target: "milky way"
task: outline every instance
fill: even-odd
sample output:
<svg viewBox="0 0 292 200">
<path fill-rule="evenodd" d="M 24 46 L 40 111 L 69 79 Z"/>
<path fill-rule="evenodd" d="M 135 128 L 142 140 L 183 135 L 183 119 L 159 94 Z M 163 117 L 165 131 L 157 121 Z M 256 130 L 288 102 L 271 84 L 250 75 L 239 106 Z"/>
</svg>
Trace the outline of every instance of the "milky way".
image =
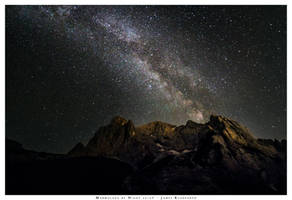
<svg viewBox="0 0 292 200">
<path fill-rule="evenodd" d="M 281 138 L 286 137 L 286 6 L 263 6 L 255 7 L 241 6 L 235 7 L 227 6 L 64 6 L 7 6 L 6 10 L 7 98 L 7 136 L 15 139 L 34 149 L 53 152 L 66 152 L 77 142 L 82 141 L 86 142 L 101 125 L 106 125 L 113 116 L 119 115 L 132 120 L 137 125 L 157 120 L 179 125 L 184 124 L 188 119 L 201 123 L 207 122 L 211 113 L 221 114 L 239 121 L 249 128 L 258 137 Z"/>
</svg>

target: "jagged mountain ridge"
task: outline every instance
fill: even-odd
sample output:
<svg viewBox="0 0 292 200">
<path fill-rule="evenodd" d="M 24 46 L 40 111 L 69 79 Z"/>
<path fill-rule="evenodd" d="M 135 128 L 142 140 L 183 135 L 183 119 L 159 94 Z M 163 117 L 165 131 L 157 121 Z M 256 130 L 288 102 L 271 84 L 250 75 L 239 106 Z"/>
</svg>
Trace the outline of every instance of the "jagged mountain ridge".
<svg viewBox="0 0 292 200">
<path fill-rule="evenodd" d="M 127 120 L 121 117 L 116 117 L 112 119 L 109 125 L 100 127 L 91 140 L 86 145 L 79 143 L 65 155 L 51 154 L 23 149 L 20 143 L 6 139 L 6 193 L 11 194 L 153 194 L 287 194 L 286 179 L 287 168 L 286 161 L 286 140 L 257 139 L 246 128 L 235 121 L 222 116 L 212 115 L 207 123 L 199 124 L 189 120 L 185 125 L 177 126 L 157 121 L 136 127 L 131 120 Z"/>
<path fill-rule="evenodd" d="M 258 139 L 251 134 L 248 129 L 233 120 L 220 116 L 216 116 L 212 115 L 209 122 L 205 124 L 199 124 L 189 120 L 186 125 L 176 126 L 158 121 L 135 127 L 131 120 L 127 120 L 121 117 L 115 117 L 108 126 L 101 127 L 87 145 L 80 148 L 74 147 L 82 151 L 70 151 L 68 155 L 72 157 L 85 156 L 103 156 L 115 158 L 130 164 L 136 168 L 137 172 L 126 179 L 125 184 L 126 190 L 136 193 L 141 193 L 145 192 L 145 184 L 148 185 L 147 191 L 153 193 L 166 193 L 170 191 L 181 193 L 202 193 L 206 194 L 221 193 L 281 193 L 286 191 L 285 187 L 286 173 L 286 141 Z M 181 189 L 176 189 L 177 185 Z"/>
<path fill-rule="evenodd" d="M 221 116 L 216 116 L 212 115 L 209 122 L 205 124 L 199 124 L 190 120 L 185 125 L 177 126 L 157 121 L 136 127 L 131 120 L 127 120 L 119 116 L 112 119 L 110 124 L 100 128 L 86 146 L 79 142 L 68 154 L 71 156 L 112 156 L 123 159 L 124 154 L 135 154 L 139 152 L 139 159 L 143 160 L 144 156 L 156 156 L 161 153 L 178 154 L 185 152 L 194 151 L 198 152 L 213 151 L 213 146 L 218 146 L 219 153 L 221 151 L 222 155 L 227 154 L 222 150 L 226 150 L 234 156 L 238 154 L 244 154 L 248 150 L 254 150 L 261 154 L 271 158 L 282 155 L 280 149 L 283 149 L 285 145 L 285 140 L 281 141 L 275 140 L 256 139 L 246 128 L 235 121 Z M 128 158 L 127 162 L 134 163 L 139 162 L 139 160 L 131 160 Z"/>
</svg>

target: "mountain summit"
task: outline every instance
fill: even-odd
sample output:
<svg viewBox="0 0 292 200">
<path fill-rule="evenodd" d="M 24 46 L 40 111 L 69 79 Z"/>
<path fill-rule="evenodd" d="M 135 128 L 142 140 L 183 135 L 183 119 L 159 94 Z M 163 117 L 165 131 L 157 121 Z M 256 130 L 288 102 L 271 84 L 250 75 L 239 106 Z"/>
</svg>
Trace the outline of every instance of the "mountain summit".
<svg viewBox="0 0 292 200">
<path fill-rule="evenodd" d="M 82 147 L 78 144 L 67 154 L 71 157 L 93 156 L 102 156 L 114 158 L 130 164 L 137 171 L 125 180 L 124 186 L 126 190 L 135 193 L 144 193 L 145 191 L 153 193 L 166 193 L 171 190 L 175 193 L 202 193 L 206 194 L 215 193 L 282 193 L 285 191 L 286 169 L 286 141 L 258 139 L 251 134 L 248 129 L 235 121 L 222 116 L 218 116 L 212 115 L 206 124 L 200 124 L 189 120 L 185 125 L 177 126 L 157 121 L 140 126 L 135 127 L 132 121 L 119 117 L 113 118 L 110 124 L 100 128 L 86 146 Z M 144 185 L 151 183 L 146 190 Z M 80 151 L 73 151 L 78 148 Z"/>
</svg>

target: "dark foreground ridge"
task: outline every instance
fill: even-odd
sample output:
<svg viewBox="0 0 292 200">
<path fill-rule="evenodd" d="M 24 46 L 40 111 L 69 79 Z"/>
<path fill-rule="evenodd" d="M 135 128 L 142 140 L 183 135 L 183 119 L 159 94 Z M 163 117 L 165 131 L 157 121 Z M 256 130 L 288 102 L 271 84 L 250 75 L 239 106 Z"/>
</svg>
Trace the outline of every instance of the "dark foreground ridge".
<svg viewBox="0 0 292 200">
<path fill-rule="evenodd" d="M 69 151 L 67 155 L 60 155 L 36 152 L 23 149 L 21 144 L 10 140 L 6 140 L 6 194 L 286 194 L 286 140 L 257 139 L 244 127 L 238 123 L 225 117 L 212 115 L 209 122 L 205 124 L 199 124 L 189 120 L 186 125 L 176 126 L 158 121 L 135 127 L 131 120 L 127 120 L 121 117 L 114 117 L 110 124 L 99 129 L 87 145 L 79 143 Z"/>
</svg>

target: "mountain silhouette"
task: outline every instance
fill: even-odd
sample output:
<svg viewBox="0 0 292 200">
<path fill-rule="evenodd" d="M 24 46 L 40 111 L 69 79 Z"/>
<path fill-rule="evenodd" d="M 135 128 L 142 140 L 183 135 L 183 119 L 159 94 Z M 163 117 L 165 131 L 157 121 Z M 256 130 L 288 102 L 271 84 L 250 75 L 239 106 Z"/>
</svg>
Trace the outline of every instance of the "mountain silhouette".
<svg viewBox="0 0 292 200">
<path fill-rule="evenodd" d="M 222 116 L 211 115 L 208 123 L 200 124 L 189 120 L 185 125 L 177 126 L 158 121 L 136 127 L 131 120 L 127 120 L 119 116 L 113 118 L 109 125 L 101 127 L 89 141 L 86 145 L 79 143 L 70 150 L 67 155 L 55 155 L 24 150 L 21 145 L 11 141 L 6 141 L 6 166 L 10 166 L 6 173 L 7 193 L 12 194 L 26 193 L 33 194 L 133 194 L 286 194 L 286 140 L 256 139 L 248 129 L 235 121 Z M 19 178 L 25 178 L 30 180 L 29 187 L 24 183 L 19 183 Z M 31 186 L 38 181 L 45 184 L 36 188 Z M 34 177 L 43 177 L 42 181 Z M 25 174 L 20 174 L 19 170 Z M 59 183 L 62 187 L 58 188 Z"/>
</svg>

